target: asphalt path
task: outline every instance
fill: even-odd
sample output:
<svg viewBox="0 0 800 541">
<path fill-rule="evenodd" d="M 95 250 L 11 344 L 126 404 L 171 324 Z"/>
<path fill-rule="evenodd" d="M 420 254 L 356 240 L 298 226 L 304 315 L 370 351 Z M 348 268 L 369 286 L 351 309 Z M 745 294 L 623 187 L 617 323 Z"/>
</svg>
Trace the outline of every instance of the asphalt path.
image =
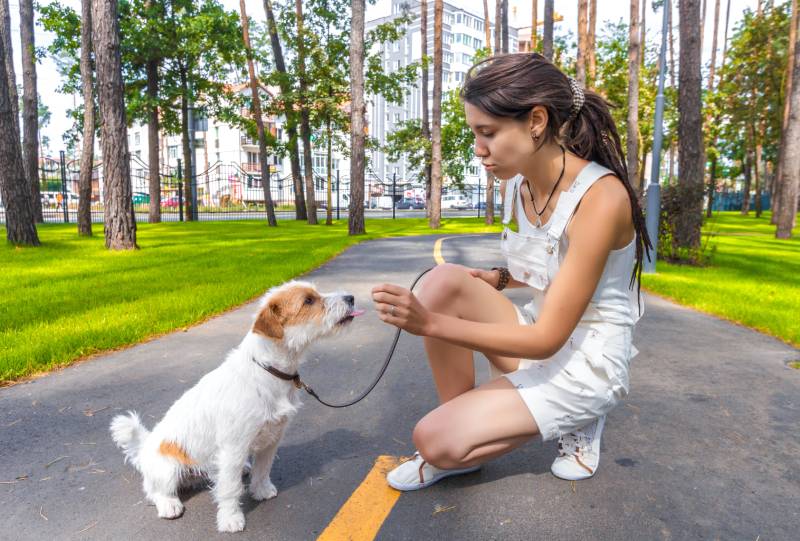
<svg viewBox="0 0 800 541">
<path fill-rule="evenodd" d="M 388 540 L 455 539 L 797 539 L 800 520 L 800 371 L 787 367 L 787 361 L 800 360 L 800 352 L 772 338 L 648 295 L 646 314 L 637 327 L 635 342 L 641 353 L 633 361 L 630 396 L 609 415 L 603 439 L 600 469 L 593 479 L 573 484 L 551 476 L 549 466 L 556 453 L 555 443 L 535 441 L 484 466 L 479 472 L 446 480 L 423 491 L 403 494 L 392 505 L 375 538 Z M 179 520 L 162 520 L 144 500 L 140 478 L 112 442 L 107 429 L 113 414 L 135 408 L 150 428 L 177 397 L 220 361 L 247 331 L 256 305 L 251 303 L 201 324 L 127 349 L 99 356 L 33 381 L 0 390 L 0 539 L 226 539 L 215 531 L 215 508 L 207 489 L 184 493 L 186 512 Z M 420 338 L 404 335 L 384 379 L 366 400 L 346 410 L 329 410 L 308 397 L 282 443 L 271 476 L 280 494 L 266 503 L 243 498 L 247 527 L 236 539 L 308 540 L 317 538 L 361 484 L 379 455 L 408 456 L 413 450 L 409 435 L 416 421 L 437 404 Z M 368 312 L 354 324 L 349 334 L 313 348 L 301 372 L 305 380 L 329 401 L 345 401 L 370 382 L 383 359 L 394 329 L 380 322 L 368 301 L 370 288 L 381 281 L 407 285 L 419 271 L 432 265 L 435 236 L 367 241 L 304 276 L 324 290 L 347 288 Z M 444 260 L 488 268 L 501 262 L 496 235 L 449 237 L 441 244 Z M 484 358 L 476 354 L 479 380 L 489 377 Z M 525 290 L 509 292 L 514 302 L 525 303 Z"/>
</svg>

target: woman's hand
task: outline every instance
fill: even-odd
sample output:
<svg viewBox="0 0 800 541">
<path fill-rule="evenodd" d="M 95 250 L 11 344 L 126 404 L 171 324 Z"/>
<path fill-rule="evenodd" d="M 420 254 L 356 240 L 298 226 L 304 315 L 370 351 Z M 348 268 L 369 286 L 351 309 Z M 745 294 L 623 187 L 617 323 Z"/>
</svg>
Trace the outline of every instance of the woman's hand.
<svg viewBox="0 0 800 541">
<path fill-rule="evenodd" d="M 372 288 L 372 297 L 380 319 L 385 322 L 398 327 L 412 334 L 425 336 L 429 334 L 432 321 L 432 313 L 424 307 L 410 290 L 391 284 L 382 284 Z"/>
<path fill-rule="evenodd" d="M 497 270 L 488 270 L 472 268 L 469 272 L 471 276 L 481 279 L 487 283 L 491 286 L 496 289 L 499 284 L 500 276 L 500 272 Z"/>
</svg>

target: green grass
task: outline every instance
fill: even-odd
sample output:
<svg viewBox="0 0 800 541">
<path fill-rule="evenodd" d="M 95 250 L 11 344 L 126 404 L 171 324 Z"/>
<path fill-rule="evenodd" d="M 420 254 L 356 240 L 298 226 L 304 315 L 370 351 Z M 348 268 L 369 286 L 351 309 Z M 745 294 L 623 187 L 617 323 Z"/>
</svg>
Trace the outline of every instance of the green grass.
<svg viewBox="0 0 800 541">
<path fill-rule="evenodd" d="M 272 286 L 317 267 L 351 245 L 371 238 L 439 233 L 448 234 L 500 231 L 500 226 L 485 226 L 482 218 L 444 219 L 441 230 L 431 232 L 424 219 L 368 220 L 366 236 L 348 237 L 346 220 L 330 226 L 310 227 L 301 222 L 283 221 L 274 230 L 256 221 L 139 224 L 137 238 L 140 251 L 112 252 L 105 250 L 101 227 L 95 226 L 95 238 L 77 238 L 75 225 L 43 225 L 38 228 L 42 246 L 38 248 L 16 248 L 7 244 L 0 246 L 0 384 L 58 367 L 95 353 L 124 346 L 196 323 L 254 298 Z M 5 229 L 0 227 L 0 235 L 5 238 Z"/>
<path fill-rule="evenodd" d="M 643 276 L 643 287 L 650 291 L 710 314 L 748 326 L 781 339 L 795 346 L 800 346 L 800 227 L 796 228 L 790 241 L 774 239 L 774 226 L 770 225 L 770 213 L 764 213 L 761 218 L 743 217 L 737 212 L 720 212 L 705 224 L 704 231 L 710 236 L 709 247 L 716 246 L 711 263 L 705 267 L 693 267 L 657 262 L 657 274 Z"/>
</svg>

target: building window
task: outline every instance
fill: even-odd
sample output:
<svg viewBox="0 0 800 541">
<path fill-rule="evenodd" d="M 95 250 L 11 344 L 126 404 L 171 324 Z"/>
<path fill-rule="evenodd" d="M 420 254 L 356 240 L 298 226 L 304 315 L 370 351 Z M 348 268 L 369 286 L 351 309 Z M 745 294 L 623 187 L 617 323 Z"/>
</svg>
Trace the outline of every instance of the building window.
<svg viewBox="0 0 800 541">
<path fill-rule="evenodd" d="M 476 38 L 473 38 L 473 47 L 476 49 L 481 49 L 483 46 L 483 42 L 480 40 Z"/>
<path fill-rule="evenodd" d="M 398 41 L 394 42 L 393 47 L 394 52 L 399 52 L 400 50 L 400 43 L 401 42 Z"/>
<path fill-rule="evenodd" d="M 173 159 L 177 159 L 178 155 L 178 147 L 179 146 L 175 145 L 173 146 L 169 146 L 168 149 L 168 154 L 169 158 Z"/>
<path fill-rule="evenodd" d="M 450 44 L 454 43 L 453 42 L 453 35 L 449 32 L 443 32 L 443 43 Z"/>
<path fill-rule="evenodd" d="M 134 138 L 135 136 L 135 145 L 138 146 L 140 145 L 140 133 L 138 132 L 136 132 Z"/>
<path fill-rule="evenodd" d="M 462 21 L 462 13 L 461 15 L 460 13 L 456 15 L 456 21 L 457 23 L 461 23 Z"/>
<path fill-rule="evenodd" d="M 453 53 L 448 51 L 443 53 L 443 61 L 448 63 L 452 63 L 453 61 Z"/>
<path fill-rule="evenodd" d="M 400 123 L 401 121 L 401 114 L 399 113 L 395 113 L 394 118 L 394 122 L 396 123 Z"/>
<path fill-rule="evenodd" d="M 456 72 L 455 74 L 455 78 L 456 82 L 459 82 L 463 81 L 463 76 L 465 75 L 461 72 Z"/>
<path fill-rule="evenodd" d="M 472 18 L 467 15 L 465 15 L 463 21 L 466 26 L 470 26 L 471 19 Z"/>
<path fill-rule="evenodd" d="M 395 60 L 394 65 L 394 70 L 396 71 L 400 69 L 400 60 Z"/>
</svg>

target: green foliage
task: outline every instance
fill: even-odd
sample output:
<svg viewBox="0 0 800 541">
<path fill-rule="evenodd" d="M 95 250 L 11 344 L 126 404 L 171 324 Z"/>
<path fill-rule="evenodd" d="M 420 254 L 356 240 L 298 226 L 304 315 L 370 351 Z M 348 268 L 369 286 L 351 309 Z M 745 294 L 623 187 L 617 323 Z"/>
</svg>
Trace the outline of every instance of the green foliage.
<svg viewBox="0 0 800 541">
<path fill-rule="evenodd" d="M 710 126 L 713 135 L 719 136 L 719 150 L 722 156 L 730 161 L 741 161 L 745 150 L 752 149 L 758 144 L 762 144 L 764 161 L 776 162 L 780 140 L 784 99 L 784 80 L 788 58 L 788 42 L 790 15 L 790 2 L 777 5 L 766 3 L 761 17 L 747 9 L 743 18 L 733 31 L 727 54 L 726 64 L 720 72 L 718 90 L 706 99 L 710 112 L 719 116 L 719 121 Z"/>
</svg>

